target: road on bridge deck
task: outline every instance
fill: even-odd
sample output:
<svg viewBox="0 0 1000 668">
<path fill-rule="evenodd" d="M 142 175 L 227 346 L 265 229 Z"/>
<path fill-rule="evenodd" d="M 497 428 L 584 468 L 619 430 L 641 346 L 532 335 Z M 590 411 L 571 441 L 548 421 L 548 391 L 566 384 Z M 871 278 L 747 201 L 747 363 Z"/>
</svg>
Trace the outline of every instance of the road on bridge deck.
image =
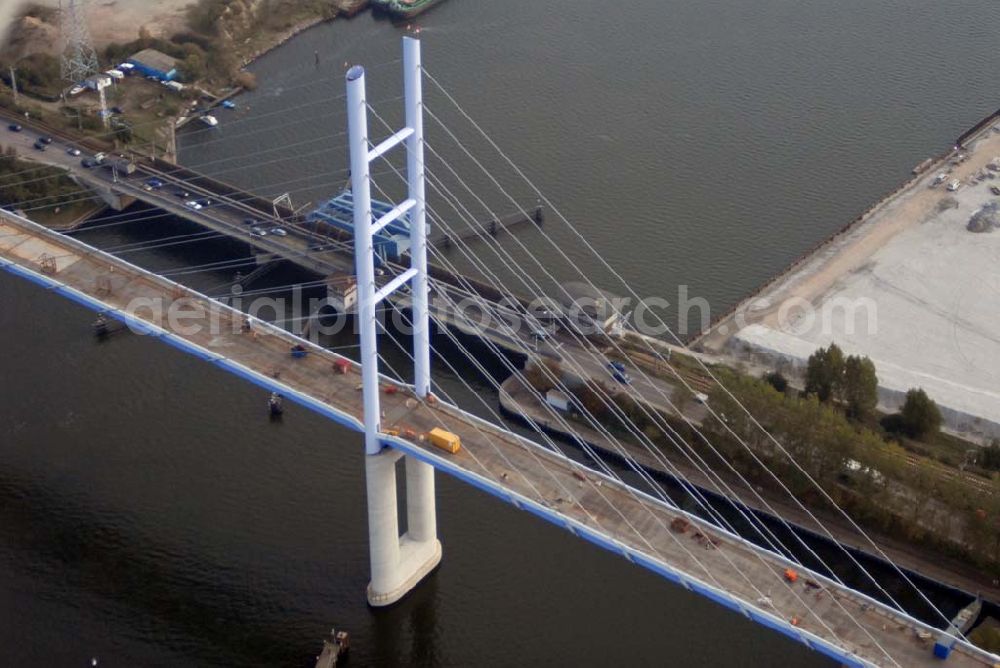
<svg viewBox="0 0 1000 668">
<path fill-rule="evenodd" d="M 883 666 L 888 662 L 880 646 L 893 657 L 891 661 L 907 667 L 941 665 L 931 654 L 931 641 L 918 637 L 914 622 L 831 582 L 804 578 L 790 584 L 783 576 L 787 564 L 694 519 L 684 531 L 670 527 L 679 512 L 496 426 L 481 423 L 456 408 L 415 399 L 406 388 L 385 383 L 382 427 L 401 429 L 399 447 L 417 452 L 444 470 L 466 478 L 479 480 L 514 497 L 520 505 L 545 509 L 577 533 L 588 530 L 606 537 L 638 559 L 644 556 L 684 576 L 690 584 L 697 580 L 740 600 L 744 608 L 755 608 L 827 641 L 866 662 Z M 141 309 L 133 315 L 170 332 L 171 336 L 219 365 L 282 387 L 360 424 L 362 407 L 359 370 L 355 367 L 347 374 L 334 373 L 333 364 L 340 356 L 313 346 L 304 358 L 294 359 L 289 352 L 299 340 L 283 330 L 260 322 L 244 332 L 242 314 L 204 296 L 65 237 L 4 213 L 0 225 L 0 262 L 32 271 L 36 279 L 70 287 L 109 309 L 125 309 L 133 299 L 142 298 L 183 306 L 187 314 L 179 327 L 151 309 Z M 454 456 L 431 448 L 421 435 L 439 425 L 461 436 L 464 449 Z M 955 666 L 991 666 L 989 657 L 959 645 L 948 662 Z"/>
</svg>

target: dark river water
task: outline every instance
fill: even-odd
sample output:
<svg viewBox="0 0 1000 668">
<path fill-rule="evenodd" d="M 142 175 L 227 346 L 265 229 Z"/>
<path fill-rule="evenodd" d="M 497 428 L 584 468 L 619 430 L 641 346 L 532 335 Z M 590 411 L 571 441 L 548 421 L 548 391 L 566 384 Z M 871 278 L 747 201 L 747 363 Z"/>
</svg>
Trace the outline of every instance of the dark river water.
<svg viewBox="0 0 1000 668">
<path fill-rule="evenodd" d="M 280 424 L 265 421 L 261 391 L 154 341 L 125 334 L 99 344 L 89 335 L 93 314 L 4 273 L 0 283 L 0 583 L 0 665 L 101 666 L 308 666 L 330 625 L 347 628 L 354 638 L 350 665 L 613 665 L 730 666 L 829 665 L 824 658 L 447 477 L 438 477 L 439 533 L 445 550 L 442 566 L 412 595 L 390 610 L 371 611 L 364 602 L 368 567 L 361 437 L 295 407 Z M 674 298 L 679 284 L 722 309 L 836 229 L 906 177 L 908 170 L 1000 104 L 999 20 L 995 1 L 762 2 L 643 0 L 627 3 L 449 0 L 420 19 L 427 67 L 639 293 Z M 368 64 L 371 103 L 390 120 L 399 118 L 399 38 L 406 28 L 364 15 L 311 30 L 252 66 L 262 86 L 238 100 L 239 110 L 219 113 L 219 131 L 190 130 L 180 135 L 183 162 L 263 194 L 289 193 L 297 206 L 337 193 L 345 180 L 344 62 Z M 518 202 L 533 204 L 534 196 L 429 86 L 428 105 L 497 175 Z M 126 259 L 162 270 L 244 255 L 238 243 L 213 241 L 129 254 Z M 81 237 L 104 248 L 191 232 L 176 221 L 159 218 L 84 233 Z M 614 291 L 618 287 L 552 213 L 544 228 L 572 260 L 545 267 L 559 278 L 573 277 L 573 262 Z M 428 138 L 498 213 L 514 208 L 431 121 Z M 484 415 L 473 394 L 495 403 L 491 386 L 468 372 L 472 393 L 439 364 L 435 380 Z M 184 280 L 211 293 L 232 278 L 229 270 L 186 275 Z M 283 286 L 304 277 L 279 270 L 262 285 Z M 521 238 L 536 250 L 548 242 L 527 228 Z"/>
</svg>

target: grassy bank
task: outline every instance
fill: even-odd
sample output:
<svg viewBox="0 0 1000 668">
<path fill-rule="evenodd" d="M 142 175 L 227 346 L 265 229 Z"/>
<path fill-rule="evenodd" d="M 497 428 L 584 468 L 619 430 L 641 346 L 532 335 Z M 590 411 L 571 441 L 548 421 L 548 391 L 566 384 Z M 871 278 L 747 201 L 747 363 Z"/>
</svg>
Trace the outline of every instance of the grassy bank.
<svg viewBox="0 0 1000 668">
<path fill-rule="evenodd" d="M 781 393 L 768 382 L 726 367 L 711 368 L 726 390 L 708 379 L 707 374 L 694 360 L 675 354 L 670 362 L 695 390 L 705 389 L 708 404 L 725 423 L 708 415 L 697 429 L 677 415 L 661 413 L 648 405 L 642 406 L 619 388 L 596 382 L 570 384 L 577 408 L 571 419 L 587 429 L 594 428 L 587 412 L 625 442 L 638 442 L 634 435 L 600 398 L 609 396 L 618 409 L 663 455 L 683 465 L 669 432 L 689 443 L 712 469 L 725 472 L 731 464 L 755 487 L 780 490 L 777 480 L 798 500 L 822 513 L 837 513 L 830 499 L 866 528 L 914 547 L 971 563 L 990 580 L 1000 575 L 1000 487 L 991 476 L 973 476 L 940 463 L 941 457 L 929 458 L 911 452 L 925 443 L 885 432 L 876 419 L 871 427 L 865 420 L 850 420 L 842 408 L 789 389 Z M 552 362 L 548 374 L 530 367 L 526 376 L 537 391 L 544 393 L 563 372 Z M 947 436 L 938 435 L 925 445 L 930 449 L 945 449 L 952 458 L 956 447 Z M 680 410 L 689 410 L 696 404 L 691 392 L 680 391 L 673 400 Z M 651 368 L 647 371 L 680 386 L 675 375 L 665 368 Z"/>
<path fill-rule="evenodd" d="M 66 207 L 75 205 L 80 197 L 80 187 L 68 175 L 64 170 L 20 158 L 13 148 L 0 149 L 0 207 L 13 207 L 22 208 L 32 214 L 53 215 L 61 213 Z"/>
</svg>

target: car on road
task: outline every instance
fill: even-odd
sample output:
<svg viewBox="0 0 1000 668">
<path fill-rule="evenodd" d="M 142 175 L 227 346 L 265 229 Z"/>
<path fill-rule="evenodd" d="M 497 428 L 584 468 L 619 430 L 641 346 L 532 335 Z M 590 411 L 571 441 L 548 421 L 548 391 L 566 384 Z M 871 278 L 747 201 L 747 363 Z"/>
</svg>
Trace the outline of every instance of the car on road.
<svg viewBox="0 0 1000 668">
<path fill-rule="evenodd" d="M 41 136 L 38 141 L 46 145 L 50 145 L 53 141 L 53 138 L 50 136 Z"/>
<path fill-rule="evenodd" d="M 204 207 L 196 200 L 186 201 L 184 205 L 193 210 L 200 210 Z"/>
<path fill-rule="evenodd" d="M 251 236 L 262 237 L 267 236 L 268 230 L 261 226 L 253 226 L 250 230 Z"/>
<path fill-rule="evenodd" d="M 954 192 L 961 188 L 962 183 L 957 180 L 952 180 L 947 187 L 947 191 Z"/>
<path fill-rule="evenodd" d="M 81 153 L 80 149 L 74 148 L 68 148 L 67 150 L 67 154 L 71 156 L 78 157 L 82 154 Z"/>
<path fill-rule="evenodd" d="M 608 363 L 607 367 L 614 379 L 621 384 L 630 384 L 631 379 L 626 370 L 625 365 L 621 362 L 613 361 Z"/>
<path fill-rule="evenodd" d="M 23 128 L 22 127 L 21 125 L 15 123 L 11 123 L 8 127 L 9 130 L 13 132 L 21 132 Z"/>
<path fill-rule="evenodd" d="M 202 198 L 195 201 L 199 204 L 200 204 L 202 208 L 209 207 L 213 205 L 213 203 L 210 199 L 206 198 Z"/>
<path fill-rule="evenodd" d="M 243 222 L 244 224 L 248 226 L 253 226 L 261 224 L 259 223 L 261 222 L 256 219 L 252 218 L 245 218 Z"/>
<path fill-rule="evenodd" d="M 182 189 L 179 189 L 174 192 L 174 195 L 182 199 L 188 200 L 192 197 L 191 193 Z"/>
<path fill-rule="evenodd" d="M 991 185 L 993 186 L 990 186 L 990 191 L 995 195 L 996 195 L 1000 196 L 1000 186 L 995 185 Z"/>
<path fill-rule="evenodd" d="M 95 159 L 88 157 L 82 160 L 81 163 L 82 167 L 86 169 L 90 169 L 95 167 L 99 164 Z"/>
<path fill-rule="evenodd" d="M 270 229 L 270 233 L 275 236 L 284 237 L 288 235 L 288 232 L 284 229 L 280 227 L 274 227 Z"/>
<path fill-rule="evenodd" d="M 39 139 L 34 144 L 34 148 L 39 151 L 45 151 L 46 149 L 46 144 Z"/>
<path fill-rule="evenodd" d="M 152 190 L 159 190 L 165 185 L 163 181 L 157 178 L 149 178 L 145 184 L 145 188 L 147 191 Z"/>
</svg>

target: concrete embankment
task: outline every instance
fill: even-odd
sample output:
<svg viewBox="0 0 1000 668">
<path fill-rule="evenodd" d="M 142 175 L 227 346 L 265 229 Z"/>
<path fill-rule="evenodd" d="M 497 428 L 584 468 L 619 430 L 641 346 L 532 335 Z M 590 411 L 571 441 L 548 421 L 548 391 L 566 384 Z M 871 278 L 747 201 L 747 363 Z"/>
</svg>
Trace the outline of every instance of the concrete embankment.
<svg viewBox="0 0 1000 668">
<path fill-rule="evenodd" d="M 809 544 L 821 546 L 816 550 L 832 556 L 831 563 L 843 562 L 844 556 L 835 545 L 846 547 L 868 570 L 898 579 L 892 568 L 842 517 L 831 512 L 809 508 L 811 512 L 836 539 L 836 543 L 828 537 L 804 511 L 767 489 L 750 490 L 733 476 L 721 475 L 721 481 L 713 479 L 678 455 L 653 455 L 645 448 L 618 435 L 613 442 L 603 435 L 567 415 L 564 422 L 554 417 L 535 390 L 526 386 L 514 376 L 503 382 L 499 400 L 502 415 L 523 423 L 533 423 L 555 438 L 581 449 L 593 449 L 606 461 L 625 467 L 629 458 L 673 493 L 678 501 L 688 495 L 678 477 L 697 488 L 713 507 L 738 525 L 747 523 L 734 519 L 738 514 L 728 499 L 733 499 L 743 511 L 751 513 L 769 528 L 783 535 L 787 532 L 781 521 L 788 522 Z M 988 603 L 986 613 L 995 616 L 1000 615 L 1000 585 L 960 560 L 935 556 L 931 559 L 920 549 L 898 540 L 868 532 L 895 565 L 905 570 L 918 585 L 936 600 L 965 603 L 978 592 Z M 744 537 L 753 542 L 761 537 L 748 527 Z M 858 580 L 859 587 L 871 586 L 869 582 Z M 790 547 L 796 546 L 791 538 L 784 543 Z"/>
<path fill-rule="evenodd" d="M 1000 238 L 969 223 L 998 205 L 1000 188 L 1000 111 L 975 124 L 947 154 L 921 166 L 918 174 L 744 301 L 691 344 L 739 363 L 801 376 L 808 358 L 817 348 L 835 343 L 848 354 L 867 356 L 874 362 L 879 379 L 880 408 L 887 413 L 897 411 L 910 388 L 921 387 L 941 408 L 945 427 L 979 443 L 1000 437 L 1000 396 L 995 381 L 1000 372 L 1000 339 L 995 335 L 1000 323 L 1000 273 L 996 272 Z"/>
<path fill-rule="evenodd" d="M 800 269 L 870 219 L 873 214 L 899 194 L 915 186 L 929 173 L 946 164 L 949 159 L 963 150 L 980 135 L 989 132 L 991 127 L 1000 120 L 1000 108 L 978 122 L 971 128 L 961 134 L 950 149 L 921 163 L 911 177 L 878 200 L 853 220 L 794 259 L 787 267 L 760 286 L 751 291 L 730 309 L 713 318 L 709 326 L 690 341 L 689 346 L 697 350 L 721 351 L 732 337 L 747 321 L 759 317 L 758 313 L 752 312 L 749 307 Z"/>
</svg>

